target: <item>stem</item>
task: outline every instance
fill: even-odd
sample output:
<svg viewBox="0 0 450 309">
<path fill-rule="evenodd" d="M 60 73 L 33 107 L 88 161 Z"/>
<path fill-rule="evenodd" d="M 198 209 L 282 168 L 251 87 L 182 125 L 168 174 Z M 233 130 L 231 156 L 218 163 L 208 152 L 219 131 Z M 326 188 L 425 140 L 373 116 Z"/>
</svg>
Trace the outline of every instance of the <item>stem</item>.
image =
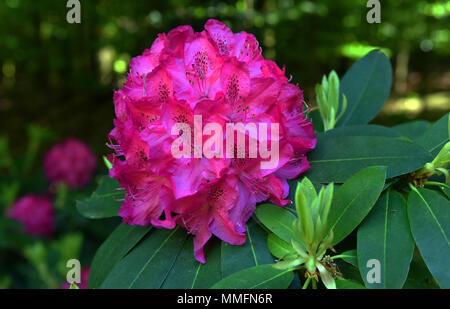
<svg viewBox="0 0 450 309">
<path fill-rule="evenodd" d="M 431 181 L 428 181 L 424 182 L 424 185 L 436 185 L 436 186 L 449 188 L 450 187 L 446 184 L 438 182 Z"/>
<path fill-rule="evenodd" d="M 415 186 L 410 183 L 409 184 L 409 188 L 410 186 L 411 190 L 415 191 L 416 193 L 420 195 L 418 191 L 415 187 Z"/>
<path fill-rule="evenodd" d="M 314 280 L 312 280 L 312 285 L 313 289 L 317 289 L 317 282 Z"/>
<path fill-rule="evenodd" d="M 311 277 L 308 276 L 303 286 L 302 285 L 302 289 L 306 289 L 308 286 L 311 280 Z"/>
<path fill-rule="evenodd" d="M 353 257 L 349 255 L 336 255 L 329 258 L 332 260 L 334 260 L 340 258 L 349 257 Z"/>
</svg>

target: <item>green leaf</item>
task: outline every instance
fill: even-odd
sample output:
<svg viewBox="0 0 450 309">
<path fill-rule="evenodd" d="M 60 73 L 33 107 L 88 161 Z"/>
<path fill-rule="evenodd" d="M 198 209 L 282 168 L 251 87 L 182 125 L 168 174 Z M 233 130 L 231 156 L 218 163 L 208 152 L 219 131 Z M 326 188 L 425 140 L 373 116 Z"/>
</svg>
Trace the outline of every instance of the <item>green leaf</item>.
<svg viewBox="0 0 450 309">
<path fill-rule="evenodd" d="M 273 256 L 277 257 L 279 259 L 286 257 L 286 258 L 290 258 L 294 256 L 295 256 L 295 254 L 289 255 L 290 253 L 294 252 L 294 248 L 288 243 L 274 234 L 275 233 L 270 233 L 267 239 L 268 247 Z"/>
<path fill-rule="evenodd" d="M 450 214 L 449 201 L 436 191 L 425 189 L 419 189 L 410 192 L 408 199 L 408 215 L 412 233 L 424 261 L 441 288 L 450 289 L 450 264 L 447 259 L 450 255 L 450 245 L 449 241 L 450 233 Z"/>
<path fill-rule="evenodd" d="M 341 136 L 373 136 L 396 137 L 400 137 L 401 134 L 394 130 L 390 128 L 378 125 L 368 124 L 370 125 L 354 125 L 336 128 L 328 131 L 324 134 L 329 137 L 334 136 L 334 137 Z"/>
<path fill-rule="evenodd" d="M 395 191 L 387 190 L 381 196 L 369 214 L 358 228 L 357 241 L 357 251 L 359 268 L 366 287 L 371 288 L 400 289 L 405 284 L 414 250 L 414 241 L 410 231 L 406 207 L 406 202 L 402 195 Z M 370 259 L 376 259 L 380 262 L 381 272 L 381 283 L 367 283 L 367 271 L 371 270 L 365 266 Z"/>
<path fill-rule="evenodd" d="M 392 69 L 388 58 L 380 50 L 376 50 L 369 53 L 354 64 L 346 73 L 341 80 L 340 97 L 344 94 L 347 98 L 348 104 L 347 110 L 337 124 L 337 126 L 345 126 L 355 124 L 366 124 L 376 116 L 386 101 L 390 92 L 392 80 Z"/>
<path fill-rule="evenodd" d="M 341 279 L 336 279 L 336 288 L 339 289 L 364 289 L 366 288 L 362 285 L 356 282 L 351 280 Z"/>
<path fill-rule="evenodd" d="M 271 231 L 286 242 L 290 243 L 291 239 L 295 239 L 292 229 L 293 222 L 297 217 L 289 211 L 287 210 L 271 204 L 264 204 L 257 207 L 255 213 L 256 217 Z"/>
<path fill-rule="evenodd" d="M 346 262 L 356 267 L 358 267 L 357 258 L 357 251 L 356 249 L 352 249 L 344 252 L 338 255 L 339 257 L 340 258 Z"/>
<path fill-rule="evenodd" d="M 308 113 L 308 119 L 313 122 L 314 130 L 314 131 L 319 132 L 323 132 L 324 128 L 322 120 L 319 109 L 317 109 Z"/>
<path fill-rule="evenodd" d="M 449 141 L 448 128 L 449 117 L 450 113 L 448 113 L 440 119 L 434 123 L 417 139 L 417 143 L 424 147 L 424 148 L 430 152 L 433 158 L 437 155 L 443 146 Z"/>
<path fill-rule="evenodd" d="M 221 242 L 217 239 L 210 240 L 205 247 L 206 260 L 205 264 L 200 263 L 194 258 L 193 237 L 189 237 L 184 244 L 175 262 L 161 288 L 164 289 L 203 289 L 210 288 L 215 283 L 222 279 L 221 266 Z"/>
<path fill-rule="evenodd" d="M 224 277 L 240 270 L 264 264 L 273 264 L 274 260 L 271 255 L 267 245 L 267 234 L 254 220 L 250 220 L 247 224 L 247 237 L 246 242 L 242 245 L 231 245 L 225 242 L 222 242 L 221 259 L 222 263 L 222 273 Z"/>
<path fill-rule="evenodd" d="M 212 289 L 287 289 L 294 278 L 294 274 L 292 271 L 275 269 L 272 265 L 267 264 L 265 265 L 259 265 L 236 272 L 213 285 Z"/>
<path fill-rule="evenodd" d="M 70 289 L 79 289 L 79 288 L 75 283 L 71 283 L 70 286 L 69 290 Z"/>
<path fill-rule="evenodd" d="M 383 188 L 386 171 L 385 167 L 374 166 L 366 168 L 354 175 L 341 186 L 334 195 L 332 206 L 330 210 L 328 221 L 328 227 L 334 231 L 333 245 L 338 243 L 354 230 L 369 212 L 377 200 Z"/>
<path fill-rule="evenodd" d="M 450 198 L 450 187 L 445 186 L 441 186 L 439 187 L 442 191 L 447 197 L 448 198 Z"/>
<path fill-rule="evenodd" d="M 123 288 L 121 289 L 142 288 L 157 289 L 161 287 L 181 250 L 187 237 L 186 232 L 178 227 L 172 230 L 162 229 L 154 230 L 150 233 L 130 252 L 121 261 L 115 265 L 102 284 L 100 288 Z"/>
<path fill-rule="evenodd" d="M 120 187 L 116 179 L 111 178 L 107 176 L 103 176 L 100 180 L 97 190 L 93 192 L 90 197 L 82 200 L 77 200 L 76 206 L 79 212 L 84 216 L 90 219 L 96 219 L 112 217 L 117 216 L 120 204 L 116 199 L 123 197 L 123 193 L 116 189 L 120 188 Z"/>
<path fill-rule="evenodd" d="M 305 175 L 312 181 L 326 183 L 333 182 L 342 183 L 352 175 L 366 167 L 371 166 L 385 166 L 388 168 L 387 173 L 387 179 L 414 171 L 422 167 L 425 163 L 429 162 L 433 159 L 428 152 L 412 142 L 390 137 L 370 136 L 333 136 L 326 133 L 321 133 L 317 135 L 317 148 L 309 154 L 308 159 L 311 167 Z"/>
<path fill-rule="evenodd" d="M 151 229 L 150 225 L 145 227 L 141 226 L 132 226 L 125 224 L 120 224 L 110 235 L 97 251 L 93 259 L 90 270 L 88 282 L 88 286 L 90 289 L 94 288 L 98 288 L 108 275 L 111 270 Z"/>
<path fill-rule="evenodd" d="M 415 140 L 423 134 L 431 125 L 428 121 L 422 120 L 418 120 L 416 121 L 408 122 L 392 127 L 392 129 L 396 131 L 403 136 L 408 138 L 411 140 Z"/>
<path fill-rule="evenodd" d="M 417 247 L 416 247 L 410 266 L 410 270 L 406 281 L 402 289 L 438 289 L 439 287 L 433 277 L 419 253 Z"/>
</svg>

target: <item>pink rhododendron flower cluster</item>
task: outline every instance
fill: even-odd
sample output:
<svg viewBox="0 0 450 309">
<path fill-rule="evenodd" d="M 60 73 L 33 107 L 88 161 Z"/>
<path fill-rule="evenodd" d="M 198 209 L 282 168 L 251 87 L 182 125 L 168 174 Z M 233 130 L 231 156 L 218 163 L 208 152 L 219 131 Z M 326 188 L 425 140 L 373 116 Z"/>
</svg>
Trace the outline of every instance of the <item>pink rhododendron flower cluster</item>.
<svg viewBox="0 0 450 309">
<path fill-rule="evenodd" d="M 242 245 L 245 241 L 246 223 L 254 211 L 256 204 L 266 200 L 280 206 L 286 205 L 289 188 L 286 180 L 295 178 L 310 167 L 304 154 L 315 147 L 316 141 L 312 123 L 306 119 L 302 91 L 296 86 L 290 83 L 283 70 L 272 61 L 264 59 L 256 39 L 253 35 L 245 32 L 234 33 L 220 21 L 208 20 L 204 31 L 197 33 L 189 26 L 180 26 L 166 34 L 160 34 L 149 49 L 131 61 L 129 74 L 123 88 L 115 92 L 114 99 L 116 118 L 114 122 L 115 127 L 110 134 L 111 146 L 117 153 L 108 157 L 113 165 L 109 175 L 118 180 L 126 195 L 119 212 L 124 222 L 133 225 L 153 225 L 159 228 L 173 228 L 178 224 L 194 235 L 194 254 L 197 260 L 205 262 L 203 247 L 213 235 L 233 245 Z M 262 169 L 260 164 L 264 159 L 260 156 L 251 158 L 246 148 L 244 158 L 238 154 L 233 158 L 174 157 L 171 152 L 171 144 L 180 136 L 170 134 L 175 123 L 183 123 L 194 128 L 194 115 L 202 115 L 203 127 L 208 123 L 217 123 L 223 127 L 223 142 L 226 142 L 225 127 L 227 123 L 262 123 L 279 125 L 279 159 L 276 168 Z M 203 136 L 203 142 L 209 137 Z"/>
<path fill-rule="evenodd" d="M 47 179 L 51 182 L 63 182 L 70 188 L 77 188 L 82 187 L 90 182 L 97 163 L 96 157 L 88 146 L 84 143 L 74 138 L 70 138 L 55 145 L 47 152 L 44 158 L 44 171 Z"/>
<path fill-rule="evenodd" d="M 23 224 L 24 230 L 28 234 L 36 236 L 47 236 L 51 235 L 54 229 L 54 217 L 51 199 L 44 196 L 32 195 L 27 195 L 18 199 L 7 212 L 7 216 L 18 221 Z"/>
<path fill-rule="evenodd" d="M 90 267 L 84 267 L 81 271 L 81 277 L 80 275 L 81 282 L 79 283 L 75 283 L 79 289 L 88 289 L 88 282 Z M 66 282 L 62 284 L 61 289 L 70 289 L 70 284 L 67 282 Z"/>
</svg>

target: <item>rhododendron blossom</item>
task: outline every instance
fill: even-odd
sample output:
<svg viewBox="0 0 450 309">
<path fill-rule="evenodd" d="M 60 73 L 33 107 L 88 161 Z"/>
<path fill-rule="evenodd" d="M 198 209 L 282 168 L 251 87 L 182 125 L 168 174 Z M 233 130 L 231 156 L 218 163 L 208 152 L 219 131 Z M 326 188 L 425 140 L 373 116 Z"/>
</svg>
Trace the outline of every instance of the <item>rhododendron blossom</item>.
<svg viewBox="0 0 450 309">
<path fill-rule="evenodd" d="M 54 229 L 54 217 L 52 203 L 50 199 L 44 196 L 32 195 L 27 195 L 18 199 L 7 212 L 7 216 L 16 220 L 23 224 L 24 230 L 27 234 L 38 236 L 47 236 L 51 235 Z"/>
<path fill-rule="evenodd" d="M 70 138 L 55 145 L 47 152 L 44 158 L 44 171 L 47 179 L 52 182 L 60 182 L 64 183 L 71 188 L 77 188 L 82 187 L 90 182 L 97 163 L 96 157 L 88 146 L 84 143 L 74 138 Z"/>
<path fill-rule="evenodd" d="M 279 206 L 287 205 L 289 188 L 286 180 L 296 178 L 309 167 L 305 154 L 315 147 L 316 141 L 312 123 L 306 119 L 302 90 L 290 83 L 284 72 L 272 61 L 264 59 L 255 37 L 245 32 L 234 33 L 220 21 L 208 20 L 204 31 L 197 33 L 189 26 L 180 26 L 166 34 L 160 34 L 149 50 L 132 59 L 126 84 L 114 94 L 116 118 L 114 122 L 115 127 L 110 134 L 111 146 L 116 153 L 108 157 L 113 165 L 109 175 L 118 180 L 126 195 L 119 212 L 125 223 L 133 225 L 152 225 L 158 228 L 173 228 L 178 224 L 194 235 L 194 255 L 198 261 L 205 263 L 203 248 L 212 235 L 234 245 L 241 245 L 246 241 L 246 222 L 253 213 L 257 203 L 267 200 Z M 265 168 L 261 163 L 270 161 L 275 149 L 277 157 L 274 164 Z M 186 156 L 173 156 L 174 143 Z M 184 133 L 175 127 L 181 125 L 190 133 Z M 254 133 L 251 124 L 263 128 Z M 233 155 L 216 155 L 225 150 Z M 208 155 L 202 155 L 206 148 L 213 152 Z M 234 131 L 226 130 L 230 124 L 234 124 Z M 176 143 L 183 134 L 185 140 Z M 201 124 L 196 122 L 201 115 Z M 229 143 L 232 138 L 238 143 Z"/>
</svg>

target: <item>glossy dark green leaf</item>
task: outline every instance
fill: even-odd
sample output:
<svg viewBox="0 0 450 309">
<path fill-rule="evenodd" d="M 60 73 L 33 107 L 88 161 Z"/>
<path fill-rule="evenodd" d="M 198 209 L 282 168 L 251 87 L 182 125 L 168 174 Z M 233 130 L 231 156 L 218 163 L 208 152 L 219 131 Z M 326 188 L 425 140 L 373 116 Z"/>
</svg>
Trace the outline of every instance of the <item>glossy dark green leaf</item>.
<svg viewBox="0 0 450 309">
<path fill-rule="evenodd" d="M 288 257 L 290 253 L 294 252 L 294 248 L 288 243 L 273 233 L 269 233 L 267 240 L 269 250 L 270 250 L 271 254 L 279 259 Z"/>
<path fill-rule="evenodd" d="M 96 253 L 92 262 L 89 275 L 88 284 L 88 288 L 98 288 L 107 276 L 111 270 L 150 230 L 150 226 L 142 227 L 144 226 L 132 226 L 124 224 L 120 224 L 110 235 L 99 248 Z"/>
<path fill-rule="evenodd" d="M 187 232 L 178 227 L 172 230 L 162 229 L 155 229 L 146 235 L 146 237 L 113 268 L 101 285 L 101 288 L 139 289 L 144 288 L 152 289 L 157 289 L 161 287 L 181 250 L 187 237 Z"/>
<path fill-rule="evenodd" d="M 416 246 L 414 253 L 413 258 L 410 265 L 410 270 L 406 281 L 402 289 L 438 289 L 439 287 L 427 267 Z"/>
<path fill-rule="evenodd" d="M 342 279 L 338 279 L 334 282 L 336 282 L 336 288 L 339 289 L 364 289 L 366 288 L 362 285 L 356 282 L 351 280 Z"/>
<path fill-rule="evenodd" d="M 408 213 L 411 231 L 425 263 L 441 288 L 450 288 L 450 264 L 447 259 L 450 255 L 450 213 L 449 200 L 436 191 L 425 189 L 417 189 L 418 191 L 411 191 L 408 197 Z"/>
<path fill-rule="evenodd" d="M 222 242 L 221 259 L 222 263 L 222 273 L 224 277 L 226 277 L 237 271 L 259 265 L 268 264 L 273 264 L 274 260 L 270 253 L 267 244 L 267 234 L 254 220 L 250 220 L 247 224 L 247 238 L 245 243 L 241 246 L 231 245 L 225 242 Z"/>
<path fill-rule="evenodd" d="M 280 270 L 276 269 L 269 264 L 252 267 L 236 272 L 220 281 L 212 286 L 213 289 L 287 289 L 294 278 L 294 274 L 292 271 Z"/>
<path fill-rule="evenodd" d="M 194 259 L 193 237 L 189 237 L 185 243 L 175 262 L 161 288 L 166 289 L 203 289 L 210 288 L 215 283 L 222 279 L 221 266 L 221 245 L 219 240 L 217 239 L 210 240 L 204 249 L 205 253 L 206 263 L 203 264 Z"/>
<path fill-rule="evenodd" d="M 392 129 L 396 131 L 403 136 L 408 138 L 411 140 L 415 140 L 419 137 L 424 134 L 424 133 L 431 125 L 428 121 L 422 120 L 419 120 L 415 121 L 408 122 L 392 127 Z"/>
<path fill-rule="evenodd" d="M 335 262 L 344 278 L 344 279 L 351 280 L 360 284 L 364 286 L 363 280 L 362 279 L 358 268 L 348 263 L 343 262 L 340 260 L 338 258 Z"/>
<path fill-rule="evenodd" d="M 400 137 L 401 134 L 394 130 L 390 128 L 378 125 L 368 124 L 370 125 L 354 125 L 342 127 L 338 127 L 332 130 L 327 131 L 320 134 L 328 137 L 345 136 L 373 136 L 396 137 Z"/>
<path fill-rule="evenodd" d="M 358 229 L 357 240 L 357 251 L 359 268 L 363 279 L 367 288 L 401 289 L 404 284 L 408 275 L 409 267 L 413 255 L 414 245 L 414 241 L 410 231 L 406 207 L 406 202 L 402 195 L 397 192 L 390 190 L 386 190 L 381 196 L 369 214 L 361 224 Z M 380 263 L 380 283 L 371 283 L 367 282 L 367 272 L 371 269 L 365 264 L 372 259 L 377 259 Z"/>
<path fill-rule="evenodd" d="M 426 163 L 432 160 L 430 154 L 421 147 L 409 141 L 399 139 L 390 137 L 370 136 L 329 136 L 320 132 L 317 137 L 317 147 L 308 156 L 308 160 L 311 166 L 305 175 L 312 181 L 325 183 L 332 182 L 342 183 L 352 175 L 366 167 L 371 166 L 385 166 L 388 168 L 387 173 L 387 179 L 414 171 L 420 168 Z"/>
<path fill-rule="evenodd" d="M 103 176 L 99 182 L 98 188 L 92 193 L 90 197 L 82 200 L 77 200 L 76 206 L 79 212 L 84 216 L 90 219 L 96 219 L 112 217 L 117 216 L 120 205 L 120 203 L 115 199 L 119 199 L 123 197 L 123 193 L 118 190 L 120 187 L 116 179 L 111 178 L 107 176 Z"/>
<path fill-rule="evenodd" d="M 434 123 L 417 139 L 417 143 L 424 147 L 425 149 L 429 151 L 434 158 L 439 152 L 442 148 L 449 140 L 449 133 L 448 129 L 449 123 L 449 117 L 450 113 L 448 113 L 440 119 Z"/>
<path fill-rule="evenodd" d="M 376 202 L 384 186 L 386 170 L 385 167 L 373 166 L 364 169 L 354 175 L 341 186 L 336 192 L 334 196 L 328 219 L 328 227 L 334 231 L 333 245 L 338 243 L 354 230 L 369 212 Z"/>
<path fill-rule="evenodd" d="M 318 109 L 311 111 L 308 115 L 308 119 L 313 122 L 314 131 L 318 132 L 322 132 L 324 129 L 323 124 L 320 113 Z"/>
<path fill-rule="evenodd" d="M 441 186 L 439 187 L 442 191 L 447 197 L 448 198 L 450 198 L 450 187 L 448 186 Z"/>
<path fill-rule="evenodd" d="M 392 68 L 389 60 L 380 50 L 376 50 L 369 53 L 358 61 L 346 72 L 341 81 L 340 88 L 340 93 L 347 96 L 348 106 L 342 118 L 338 121 L 337 126 L 345 126 L 355 124 L 366 124 L 377 115 L 386 101 L 390 92 L 392 80 Z"/>
<path fill-rule="evenodd" d="M 294 214 L 287 210 L 277 206 L 270 204 L 264 204 L 257 207 L 255 213 L 256 217 L 262 222 L 265 227 L 282 239 L 290 244 L 291 239 L 295 239 L 292 229 L 293 222 L 297 218 Z"/>
</svg>

